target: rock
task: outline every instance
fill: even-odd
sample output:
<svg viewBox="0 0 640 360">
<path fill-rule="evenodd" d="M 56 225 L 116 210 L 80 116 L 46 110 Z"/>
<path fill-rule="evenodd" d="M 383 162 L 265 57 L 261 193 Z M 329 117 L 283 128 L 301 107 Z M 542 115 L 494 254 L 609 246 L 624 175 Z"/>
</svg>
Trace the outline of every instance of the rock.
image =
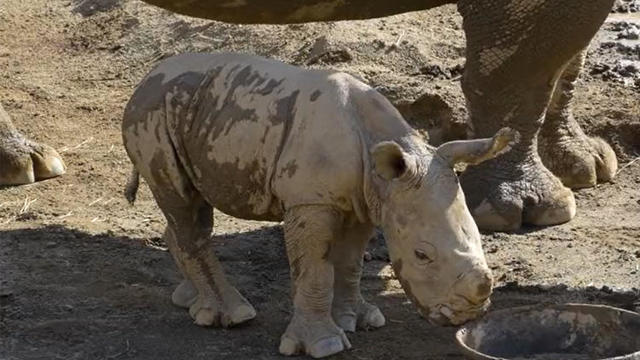
<svg viewBox="0 0 640 360">
<path fill-rule="evenodd" d="M 365 253 L 365 261 L 377 260 L 382 261 L 389 262 L 390 259 L 384 238 L 383 234 L 380 230 L 376 230 L 373 237 L 370 241 L 366 252 Z"/>
<path fill-rule="evenodd" d="M 640 87 L 640 61 L 621 59 L 613 66 L 603 63 L 594 64 L 591 68 L 590 74 L 602 77 L 603 80 L 612 81 L 624 84 L 628 86 L 636 87 Z"/>
<path fill-rule="evenodd" d="M 640 28 L 636 27 L 635 28 L 631 28 L 623 31 L 622 33 L 618 34 L 618 39 L 622 39 L 635 40 L 640 39 Z"/>
<path fill-rule="evenodd" d="M 419 72 L 424 75 L 426 75 L 432 78 L 450 78 L 450 74 L 438 64 L 430 64 L 424 66 L 419 69 Z"/>
<path fill-rule="evenodd" d="M 621 13 L 626 13 L 639 12 L 640 10 L 640 0 L 616 0 L 613 7 L 612 12 Z"/>
<path fill-rule="evenodd" d="M 306 65 L 312 65 L 317 63 L 332 64 L 351 61 L 353 57 L 350 50 L 347 47 L 331 43 L 326 36 L 320 36 L 313 44 L 307 58 Z"/>
<path fill-rule="evenodd" d="M 429 64 L 419 68 L 419 74 L 426 75 L 430 78 L 435 79 L 453 79 L 458 77 L 462 75 L 464 68 L 463 64 L 459 64 L 449 68 L 444 68 L 443 66 L 436 64 Z"/>
<path fill-rule="evenodd" d="M 614 71 L 624 77 L 634 77 L 640 73 L 640 62 L 631 60 L 620 60 L 618 64 L 617 63 L 613 70 Z"/>
<path fill-rule="evenodd" d="M 617 37 L 618 40 L 624 39 L 625 40 L 638 40 L 640 37 L 640 24 L 632 22 L 622 20 L 624 21 L 614 21 L 609 23 L 609 30 L 614 32 L 618 32 Z"/>
<path fill-rule="evenodd" d="M 471 134 L 471 126 L 466 120 L 466 109 L 459 109 L 455 108 L 446 101 L 438 93 L 425 93 L 413 102 L 400 101 L 394 104 L 398 110 L 409 123 L 420 132 L 428 133 L 429 143 L 432 145 L 437 146 L 447 141 L 464 139 L 468 139 Z"/>
<path fill-rule="evenodd" d="M 80 14 L 85 17 L 88 17 L 100 12 L 107 12 L 113 9 L 117 8 L 121 6 L 121 0 L 73 0 L 72 2 L 74 5 L 73 11 Z"/>
</svg>

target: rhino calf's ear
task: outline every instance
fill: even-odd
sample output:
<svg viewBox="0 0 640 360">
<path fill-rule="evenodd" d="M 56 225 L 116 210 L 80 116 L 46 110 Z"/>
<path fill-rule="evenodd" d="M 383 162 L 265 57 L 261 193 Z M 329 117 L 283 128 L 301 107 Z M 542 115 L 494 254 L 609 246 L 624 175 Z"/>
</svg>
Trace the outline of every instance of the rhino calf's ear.
<svg viewBox="0 0 640 360">
<path fill-rule="evenodd" d="M 465 163 L 474 165 L 496 157 L 510 150 L 513 145 L 518 142 L 520 136 L 518 132 L 510 128 L 502 128 L 491 138 L 453 141 L 443 144 L 437 148 L 436 153 L 447 161 L 452 167 L 459 163 Z"/>
<path fill-rule="evenodd" d="M 407 170 L 408 165 L 406 157 L 401 147 L 396 142 L 390 141 L 385 141 L 375 145 L 371 151 L 374 165 L 375 172 L 386 180 L 390 180 L 402 176 Z"/>
</svg>

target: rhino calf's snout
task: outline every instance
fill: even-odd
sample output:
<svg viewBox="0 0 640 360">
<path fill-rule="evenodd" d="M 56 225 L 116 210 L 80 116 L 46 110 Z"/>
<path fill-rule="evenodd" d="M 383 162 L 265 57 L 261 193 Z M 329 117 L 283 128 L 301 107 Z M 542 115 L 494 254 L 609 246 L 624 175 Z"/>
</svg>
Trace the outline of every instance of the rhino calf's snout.
<svg viewBox="0 0 640 360">
<path fill-rule="evenodd" d="M 454 294 L 455 294 L 464 298 L 472 304 L 477 305 L 484 303 L 491 295 L 493 287 L 493 279 L 491 271 L 488 268 L 476 266 L 467 272 L 463 274 L 461 278 L 454 284 Z"/>
</svg>

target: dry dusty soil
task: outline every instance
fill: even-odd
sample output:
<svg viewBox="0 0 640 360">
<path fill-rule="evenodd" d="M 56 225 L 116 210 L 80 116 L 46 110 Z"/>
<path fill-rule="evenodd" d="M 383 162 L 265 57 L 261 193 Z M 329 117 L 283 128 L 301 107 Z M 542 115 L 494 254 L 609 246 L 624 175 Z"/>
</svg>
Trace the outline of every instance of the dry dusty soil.
<svg viewBox="0 0 640 360">
<path fill-rule="evenodd" d="M 214 241 L 229 276 L 259 311 L 256 319 L 243 327 L 227 330 L 196 327 L 184 310 L 172 306 L 168 297 L 180 279 L 161 238 L 165 222 L 144 184 L 136 206 L 128 206 L 121 194 L 130 165 L 121 143 L 120 124 L 124 105 L 140 78 L 160 59 L 184 51 L 237 51 L 264 55 L 302 66 L 339 68 L 362 78 L 388 96 L 415 126 L 429 133 L 433 142 L 465 135 L 464 109 L 459 80 L 464 64 L 464 35 L 454 6 L 368 21 L 276 26 L 240 26 L 180 17 L 133 0 L 0 0 L 0 99 L 18 127 L 33 139 L 51 144 L 62 153 L 70 170 L 65 176 L 32 185 L 0 189 L 0 359 L 278 359 L 277 344 L 291 314 L 288 268 L 279 224 L 242 221 L 216 212 Z M 498 286 L 494 296 L 494 309 L 531 303 L 568 301 L 606 303 L 637 310 L 640 306 L 640 163 L 632 161 L 640 156 L 640 14 L 617 12 L 610 17 L 592 45 L 586 70 L 580 80 L 575 115 L 588 133 L 602 136 L 614 146 L 622 167 L 614 182 L 576 192 L 579 211 L 574 221 L 558 226 L 484 235 L 484 246 Z M 462 359 L 453 341 L 454 328 L 437 328 L 420 319 L 390 272 L 383 245 L 373 247 L 363 281 L 364 295 L 381 307 L 389 322 L 380 330 L 350 334 L 354 350 L 335 356 L 339 359 Z M 629 0 L 627 10 L 638 10 Z"/>
</svg>

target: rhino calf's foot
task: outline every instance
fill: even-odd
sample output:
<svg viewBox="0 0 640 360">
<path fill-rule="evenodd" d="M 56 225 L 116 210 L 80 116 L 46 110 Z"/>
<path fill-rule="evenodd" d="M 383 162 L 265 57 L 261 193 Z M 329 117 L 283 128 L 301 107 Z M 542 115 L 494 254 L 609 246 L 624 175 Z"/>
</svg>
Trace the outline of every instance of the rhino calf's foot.
<svg viewBox="0 0 640 360">
<path fill-rule="evenodd" d="M 171 300 L 173 304 L 179 307 L 186 308 L 190 308 L 190 306 L 194 304 L 197 299 L 198 294 L 192 282 L 186 279 L 184 279 L 176 288 L 172 294 Z"/>
<path fill-rule="evenodd" d="M 299 354 L 307 354 L 315 358 L 320 358 L 332 355 L 352 347 L 343 330 L 336 325 L 333 320 L 329 317 L 313 320 L 308 319 L 301 315 L 294 315 L 294 316 L 282 337 L 279 348 L 280 353 L 289 356 Z"/>
<path fill-rule="evenodd" d="M 517 162 L 513 161 L 506 156 L 500 157 L 475 166 L 469 166 L 460 179 L 466 196 L 468 205 L 477 224 L 480 229 L 492 231 L 510 231 L 518 229 L 524 224 L 543 226 L 559 224 L 570 220 L 575 216 L 576 208 L 575 201 L 572 191 L 568 188 L 543 165 L 537 154 L 528 154 L 527 159 Z"/>
<path fill-rule="evenodd" d="M 564 185 L 573 189 L 591 187 L 595 186 L 599 182 L 606 182 L 612 180 L 617 170 L 618 164 L 616 156 L 610 145 L 600 138 L 586 136 L 580 130 L 580 134 L 573 136 L 565 134 L 561 135 L 555 134 L 549 137 L 540 135 L 539 153 L 545 166 L 562 181 Z"/>
<path fill-rule="evenodd" d="M 196 300 L 189 308 L 189 313 L 195 324 L 202 326 L 221 326 L 221 314 L 217 302 L 213 299 L 213 295 L 206 297 L 202 296 L 198 296 Z"/>
<path fill-rule="evenodd" d="M 195 323 L 202 326 L 220 326 L 226 328 L 232 327 L 248 321 L 256 317 L 256 311 L 248 301 L 233 288 L 226 290 L 232 294 L 225 294 L 225 300 L 221 304 L 216 297 L 212 295 L 206 296 L 199 296 L 197 289 L 194 287 L 191 281 L 184 279 L 174 291 L 172 295 L 172 302 L 177 306 L 190 309 L 188 310 Z"/>
<path fill-rule="evenodd" d="M 384 316 L 377 306 L 371 304 L 361 299 L 356 306 L 355 309 L 345 305 L 338 305 L 334 304 L 333 311 L 333 317 L 337 325 L 345 331 L 350 332 L 354 332 L 358 329 L 366 329 L 379 328 L 385 325 L 386 321 Z"/>
<path fill-rule="evenodd" d="M 232 327 L 246 322 L 255 318 L 256 316 L 256 311 L 252 305 L 234 288 L 232 290 L 235 294 L 232 296 L 233 300 L 229 300 L 228 296 L 223 303 L 223 311 L 221 319 L 222 325 L 224 327 Z"/>
</svg>

